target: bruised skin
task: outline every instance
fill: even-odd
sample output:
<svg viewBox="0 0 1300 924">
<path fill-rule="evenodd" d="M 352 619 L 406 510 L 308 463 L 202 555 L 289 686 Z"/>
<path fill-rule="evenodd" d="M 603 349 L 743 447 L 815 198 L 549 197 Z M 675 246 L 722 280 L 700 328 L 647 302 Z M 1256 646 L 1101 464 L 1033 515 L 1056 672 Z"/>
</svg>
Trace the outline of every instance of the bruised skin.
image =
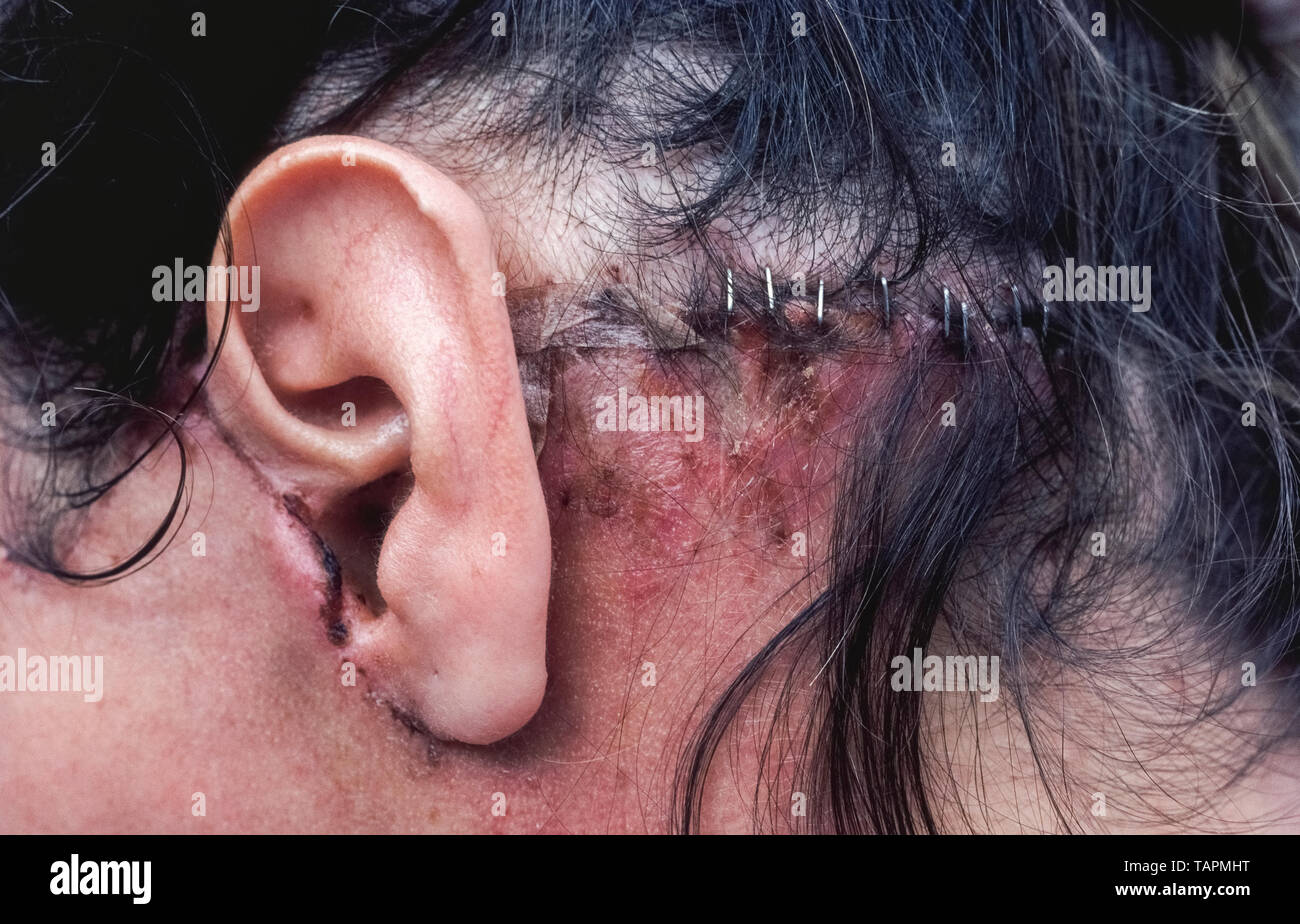
<svg viewBox="0 0 1300 924">
<path fill-rule="evenodd" d="M 514 741 L 527 750 L 535 742 L 560 747 L 566 758 L 592 762 L 582 775 L 586 781 L 622 782 L 627 796 L 601 807 L 604 823 L 563 821 L 570 830 L 662 830 L 670 807 L 670 782 L 691 730 L 737 670 L 820 590 L 836 468 L 869 384 L 856 368 L 832 360 L 782 355 L 797 383 L 772 376 L 773 355 L 754 338 L 734 338 L 742 343 L 714 349 L 708 358 L 665 361 L 641 350 L 592 351 L 567 359 L 557 377 L 548 438 L 539 462 L 555 546 L 548 663 L 551 680 L 542 711 Z M 690 444 L 680 432 L 601 432 L 593 427 L 598 398 L 622 387 L 639 395 L 704 394 L 703 439 Z M 706 825 L 715 830 L 749 830 L 746 799 L 738 793 L 753 786 L 764 728 L 753 726 L 720 766 L 739 761 L 712 782 Z"/>
<path fill-rule="evenodd" d="M 841 416 L 826 380 L 835 369 L 816 370 L 810 357 L 801 361 L 774 394 L 762 394 L 762 348 L 747 353 L 731 348 L 728 363 L 738 390 L 712 367 L 718 357 L 666 361 L 642 351 L 605 351 L 570 360 L 559 377 L 560 413 L 539 463 L 557 546 L 579 540 L 601 550 L 608 572 L 631 608 L 681 589 L 684 569 L 721 575 L 724 568 L 742 578 L 752 570 L 779 571 L 786 583 L 794 583 L 808 568 L 809 558 L 800 553 L 824 548 L 824 522 L 830 499 L 834 464 L 830 442 L 819 445 L 828 416 Z M 621 387 L 630 396 L 680 396 L 703 405 L 701 438 L 693 443 L 684 432 L 607 432 L 594 427 L 602 399 L 615 397 Z M 635 581 L 622 580 L 629 573 L 638 574 Z M 796 551 L 795 533 L 804 534 Z M 750 609 L 736 617 L 758 615 Z"/>
</svg>

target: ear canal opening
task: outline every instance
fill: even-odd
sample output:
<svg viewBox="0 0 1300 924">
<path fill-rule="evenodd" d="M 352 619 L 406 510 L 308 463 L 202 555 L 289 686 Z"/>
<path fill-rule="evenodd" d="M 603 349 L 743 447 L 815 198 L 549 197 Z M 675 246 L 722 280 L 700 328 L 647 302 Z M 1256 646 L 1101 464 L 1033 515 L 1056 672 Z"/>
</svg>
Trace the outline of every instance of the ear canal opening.
<svg viewBox="0 0 1300 924">
<path fill-rule="evenodd" d="M 342 497 L 325 508 L 315 520 L 314 528 L 335 555 L 342 573 L 344 594 L 351 594 L 360 605 L 362 612 L 382 616 L 388 608 L 378 585 L 377 574 L 379 560 L 385 534 L 395 515 L 414 487 L 413 472 L 408 468 L 384 476 Z"/>
</svg>

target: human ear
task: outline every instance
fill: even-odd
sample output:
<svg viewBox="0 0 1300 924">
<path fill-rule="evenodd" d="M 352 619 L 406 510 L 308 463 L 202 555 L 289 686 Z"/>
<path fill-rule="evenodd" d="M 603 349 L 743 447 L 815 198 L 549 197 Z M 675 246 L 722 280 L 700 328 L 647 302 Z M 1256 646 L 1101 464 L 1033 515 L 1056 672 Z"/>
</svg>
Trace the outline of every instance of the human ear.
<svg viewBox="0 0 1300 924">
<path fill-rule="evenodd" d="M 546 616 L 551 554 L 547 517 L 530 437 L 505 301 L 494 282 L 495 264 L 489 231 L 480 209 L 456 183 L 429 165 L 388 145 L 359 137 L 322 136 L 291 144 L 268 156 L 237 189 L 229 210 L 229 267 L 259 267 L 257 301 L 207 296 L 209 346 L 221 349 L 208 388 L 208 403 L 219 426 L 278 492 L 300 498 L 299 513 L 312 528 L 340 547 L 345 578 L 365 591 L 365 606 L 352 606 L 335 633 L 344 657 L 355 662 L 382 698 L 438 736 L 482 745 L 509 735 L 531 719 L 544 693 Z M 379 496 L 385 508 L 369 536 L 359 525 Z M 219 243 L 213 265 L 227 266 L 226 246 Z"/>
</svg>

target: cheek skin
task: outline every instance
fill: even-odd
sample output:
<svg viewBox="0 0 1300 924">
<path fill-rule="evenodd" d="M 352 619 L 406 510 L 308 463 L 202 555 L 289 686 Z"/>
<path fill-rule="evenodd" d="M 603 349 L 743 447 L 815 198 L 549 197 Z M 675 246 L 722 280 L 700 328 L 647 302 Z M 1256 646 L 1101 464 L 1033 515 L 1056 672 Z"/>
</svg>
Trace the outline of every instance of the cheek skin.
<svg viewBox="0 0 1300 924">
<path fill-rule="evenodd" d="M 0 568 L 4 597 L 0 650 L 103 655 L 103 699 L 95 704 L 61 694 L 1 697 L 0 779 L 5 779 L 0 830 L 111 833 L 199 833 L 424 830 L 423 814 L 393 795 L 408 763 L 404 752 L 387 744 L 392 735 L 354 691 L 340 684 L 338 660 L 319 621 L 320 585 L 306 544 L 273 495 L 263 491 L 206 426 L 196 425 L 188 434 L 203 447 L 204 465 L 195 466 L 194 514 L 181 535 L 155 562 L 125 580 L 96 587 L 71 586 L 6 565 Z M 157 525 L 156 505 L 174 489 L 178 460 L 168 451 L 93 510 L 80 547 L 117 559 Z M 206 556 L 193 557 L 189 537 L 196 528 L 206 534 Z M 192 797 L 204 793 L 207 816 L 192 815 Z"/>
</svg>

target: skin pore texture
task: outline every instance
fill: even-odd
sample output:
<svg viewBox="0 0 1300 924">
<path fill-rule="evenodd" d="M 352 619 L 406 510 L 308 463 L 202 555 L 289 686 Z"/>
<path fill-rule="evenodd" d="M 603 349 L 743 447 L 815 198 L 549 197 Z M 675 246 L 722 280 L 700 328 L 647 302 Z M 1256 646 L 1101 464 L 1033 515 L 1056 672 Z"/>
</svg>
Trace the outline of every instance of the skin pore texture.
<svg viewBox="0 0 1300 924">
<path fill-rule="evenodd" d="M 493 294 L 493 272 L 504 272 L 509 292 L 608 277 L 612 284 L 647 276 L 598 245 L 613 192 L 599 177 L 559 203 L 536 180 L 506 173 L 465 175 L 432 144 L 315 138 L 240 189 L 252 218 L 231 213 L 237 262 L 248 241 L 263 268 L 262 306 L 254 318 L 232 312 L 230 336 L 202 407 L 187 419 L 186 435 L 199 449 L 189 512 L 175 542 L 139 574 L 96 588 L 71 587 L 6 562 L 0 650 L 103 654 L 105 695 L 96 705 L 73 696 L 4 697 L 0 787 L 25 796 L 0 805 L 5 831 L 662 832 L 671 813 L 671 782 L 693 724 L 740 666 L 813 598 L 823 584 L 836 470 L 856 437 L 863 408 L 903 370 L 914 329 L 852 331 L 875 355 L 802 355 L 738 328 L 722 347 L 666 353 L 608 337 L 606 345 L 553 351 L 545 366 L 546 414 L 528 419 L 505 306 L 528 307 Z M 1054 826 L 1034 770 L 1005 703 L 983 714 L 978 753 L 956 744 L 953 804 L 980 799 L 979 828 L 1020 831 Z M 749 831 L 756 810 L 787 806 L 798 781 L 782 777 L 788 754 L 764 749 L 768 703 L 744 710 L 719 755 L 705 802 L 704 830 Z M 175 450 L 163 450 L 89 513 L 71 556 L 73 566 L 92 567 L 124 558 L 163 515 L 179 474 Z M 617 395 L 700 397 L 698 441 L 686 433 L 599 430 L 600 399 Z M 1282 810 L 1291 782 L 1265 773 L 1252 779 L 1222 810 L 1227 820 L 1257 819 Z M 751 267 L 795 259 L 755 242 L 743 262 Z M 337 427 L 340 402 L 355 401 L 356 430 Z M 190 533 L 201 530 L 206 556 L 192 555 Z M 194 793 L 204 793 L 206 816 L 191 814 Z M 504 556 L 492 556 L 492 535 L 504 533 Z M 209 304 L 210 343 L 222 318 Z M 356 664 L 355 686 L 341 681 L 346 664 Z M 756 794 L 762 767 L 776 783 Z"/>
</svg>

